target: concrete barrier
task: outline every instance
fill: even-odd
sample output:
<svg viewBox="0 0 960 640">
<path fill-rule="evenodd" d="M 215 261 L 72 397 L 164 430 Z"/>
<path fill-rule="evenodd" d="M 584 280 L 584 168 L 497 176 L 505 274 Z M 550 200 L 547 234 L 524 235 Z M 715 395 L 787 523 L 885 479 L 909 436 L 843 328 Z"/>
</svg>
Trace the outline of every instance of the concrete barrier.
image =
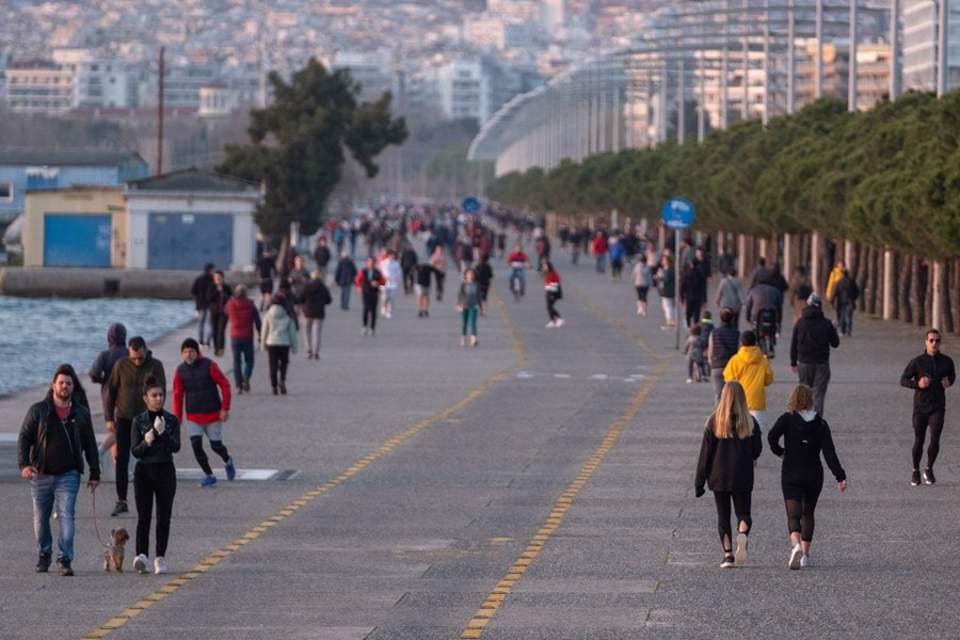
<svg viewBox="0 0 960 640">
<path fill-rule="evenodd" d="M 191 299 L 190 289 L 199 272 L 167 270 L 24 267 L 0 267 L 0 294 L 27 297 L 69 297 L 84 298 L 105 297 L 179 299 Z M 255 272 L 232 271 L 225 274 L 228 284 L 244 283 L 250 287 L 258 282 Z"/>
</svg>

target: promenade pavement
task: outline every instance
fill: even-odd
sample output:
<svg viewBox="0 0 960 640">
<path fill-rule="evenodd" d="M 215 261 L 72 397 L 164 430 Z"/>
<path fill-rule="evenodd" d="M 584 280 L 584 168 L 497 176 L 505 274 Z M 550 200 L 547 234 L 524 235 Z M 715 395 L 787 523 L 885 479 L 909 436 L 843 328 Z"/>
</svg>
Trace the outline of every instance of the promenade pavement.
<svg viewBox="0 0 960 640">
<path fill-rule="evenodd" d="M 594 273 L 589 263 L 573 269 L 562 254 L 556 262 L 564 278 L 566 327 L 548 330 L 539 281 L 530 277 L 528 298 L 515 303 L 507 291 L 507 269 L 497 264 L 495 287 L 501 298 L 481 321 L 479 348 L 459 348 L 454 287 L 426 320 L 417 318 L 412 297 L 401 297 L 393 320 L 382 320 L 375 338 L 361 337 L 357 300 L 349 313 L 329 307 L 320 361 L 293 358 L 286 398 L 270 395 L 264 354 L 259 353 L 253 394 L 237 397 L 224 440 L 241 466 L 290 471 L 285 480 L 221 482 L 211 490 L 181 479 L 174 509 L 168 576 L 102 575 L 89 493 L 78 502 L 77 576 L 35 575 L 28 485 L 19 479 L 0 482 L 5 517 L 0 522 L 0 638 L 169 638 L 453 639 L 778 637 L 787 634 L 839 638 L 954 638 L 960 635 L 955 593 L 960 583 L 955 538 L 960 454 L 952 426 L 956 400 L 950 399 L 936 487 L 910 487 L 911 393 L 897 385 L 904 363 L 921 349 L 921 330 L 861 319 L 835 355 L 826 412 L 850 486 L 842 497 L 828 478 L 818 510 L 812 569 L 790 573 L 778 461 L 766 449 L 759 461 L 748 566 L 722 572 L 712 497 L 693 498 L 693 472 L 705 418 L 712 408 L 712 386 L 685 384 L 685 364 L 661 324 L 656 294 L 648 318 L 635 317 L 633 286 Z M 793 383 L 783 344 L 768 398 L 771 420 L 784 405 Z M 135 517 L 109 519 L 114 486 L 98 488 L 97 522 L 101 531 L 123 524 L 133 534 Z M 0 402 L 5 431 L 15 431 L 31 397 L 22 395 Z M 155 346 L 171 371 L 185 330 Z M 176 456 L 179 468 L 196 467 L 188 446 Z"/>
</svg>

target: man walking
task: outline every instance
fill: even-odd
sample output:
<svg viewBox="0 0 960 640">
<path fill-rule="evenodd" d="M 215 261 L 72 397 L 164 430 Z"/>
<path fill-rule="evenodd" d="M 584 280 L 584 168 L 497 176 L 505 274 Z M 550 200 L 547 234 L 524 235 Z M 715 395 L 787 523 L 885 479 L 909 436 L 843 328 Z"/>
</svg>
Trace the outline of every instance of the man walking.
<svg viewBox="0 0 960 640">
<path fill-rule="evenodd" d="M 56 371 L 45 399 L 32 405 L 25 416 L 18 438 L 18 463 L 21 477 L 30 481 L 33 504 L 33 519 L 38 558 L 36 569 L 38 573 L 47 572 L 51 563 L 52 553 L 51 513 L 55 510 L 59 524 L 58 561 L 60 576 L 73 576 L 72 561 L 74 556 L 75 508 L 85 457 L 90 469 L 88 487 L 94 492 L 99 482 L 100 472 L 96 441 L 89 412 L 84 407 L 72 402 L 74 387 L 73 378 L 68 369 L 69 365 L 61 365 Z"/>
<path fill-rule="evenodd" d="M 327 244 L 327 240 L 325 236 L 321 234 L 317 240 L 317 244 L 313 256 L 317 264 L 317 268 L 322 271 L 326 272 L 331 257 L 331 252 Z"/>
<path fill-rule="evenodd" d="M 924 443 L 928 427 L 930 432 L 930 442 L 927 452 L 927 465 L 923 473 L 923 483 L 931 485 L 936 482 L 933 469 L 939 450 L 939 441 L 944 424 L 945 410 L 945 389 L 953 385 L 956 379 L 955 369 L 953 360 L 940 352 L 941 334 L 937 329 L 931 329 L 926 333 L 924 353 L 911 360 L 901 376 L 901 386 L 915 389 L 913 408 L 913 424 L 915 436 L 912 452 L 913 467 L 911 485 L 918 486 L 921 481 L 919 467 L 922 457 Z"/>
<path fill-rule="evenodd" d="M 205 476 L 200 483 L 200 487 L 209 487 L 217 482 L 203 448 L 203 435 L 208 437 L 212 450 L 220 456 L 224 462 L 228 480 L 234 480 L 236 471 L 234 462 L 222 441 L 222 424 L 228 421 L 231 396 L 229 383 L 215 362 L 201 355 L 196 341 L 188 337 L 181 345 L 181 356 L 183 361 L 176 370 L 173 382 L 173 413 L 180 423 L 186 425 L 195 457 Z M 184 408 L 186 412 L 186 422 L 184 422 Z"/>
<path fill-rule="evenodd" d="M 821 299 L 814 293 L 807 298 L 807 303 L 794 327 L 791 341 L 790 354 L 791 370 L 799 375 L 799 382 L 812 388 L 814 396 L 814 410 L 823 417 L 825 396 L 831 373 L 829 364 L 830 348 L 838 348 L 839 338 L 835 325 L 823 315 Z"/>
<path fill-rule="evenodd" d="M 711 368 L 711 378 L 714 384 L 716 400 L 718 404 L 725 383 L 723 372 L 728 362 L 737 353 L 740 337 L 739 332 L 735 325 L 736 317 L 731 308 L 721 308 L 720 315 L 721 325 L 709 333 L 707 354 L 709 364 Z"/>
<path fill-rule="evenodd" d="M 738 328 L 740 312 L 743 304 L 743 298 L 740 285 L 736 277 L 736 270 L 730 269 L 721 280 L 718 289 L 716 299 L 716 303 L 719 308 L 729 308 L 733 314 L 733 327 Z"/>
<path fill-rule="evenodd" d="M 724 370 L 724 382 L 738 381 L 744 389 L 749 412 L 763 428 L 766 408 L 765 388 L 773 382 L 773 372 L 766 357 L 757 346 L 757 337 L 755 332 L 751 330 L 742 332 L 740 349 L 729 361 Z"/>
<path fill-rule="evenodd" d="M 363 336 L 375 335 L 377 309 L 380 287 L 384 286 L 385 281 L 380 271 L 374 267 L 374 258 L 368 256 L 365 268 L 356 275 L 355 284 L 361 293 L 363 304 Z"/>
<path fill-rule="evenodd" d="M 211 322 L 215 355 L 219 357 L 223 354 L 225 343 L 225 332 L 227 321 L 225 310 L 228 301 L 231 295 L 231 288 L 225 282 L 223 271 L 218 270 L 213 273 L 213 283 L 208 292 L 209 312 Z"/>
<path fill-rule="evenodd" d="M 107 430 L 116 436 L 117 451 L 116 466 L 116 482 L 117 502 L 111 516 L 117 516 L 128 511 L 127 501 L 128 475 L 133 419 L 147 409 L 144 399 L 144 383 L 148 377 L 153 377 L 165 388 L 165 375 L 162 363 L 155 359 L 147 348 L 145 341 L 142 336 L 135 336 L 128 341 L 128 355 L 117 362 L 112 371 L 107 386 L 107 393 L 104 414 Z"/>
<path fill-rule="evenodd" d="M 344 250 L 341 253 L 341 257 L 337 265 L 334 279 L 336 283 L 340 288 L 340 305 L 342 310 L 349 310 L 349 304 L 351 292 L 357 273 L 357 268 L 348 252 Z"/>
<path fill-rule="evenodd" d="M 856 300 L 858 299 L 860 291 L 858 286 L 847 270 L 844 270 L 841 277 L 836 283 L 833 290 L 833 297 L 832 301 L 835 307 L 840 331 L 844 336 L 852 336 L 852 324 Z"/>
<path fill-rule="evenodd" d="M 255 304 L 248 298 L 246 286 L 239 284 L 234 288 L 234 294 L 227 303 L 225 310 L 230 325 L 230 336 L 233 359 L 233 371 L 238 395 L 250 390 L 250 379 L 252 375 L 254 364 L 254 328 L 258 334 L 261 328 L 261 320 Z"/>
<path fill-rule="evenodd" d="M 191 289 L 191 293 L 195 301 L 196 314 L 199 319 L 198 340 L 201 344 L 208 344 L 208 340 L 212 337 L 212 332 L 207 334 L 209 316 L 208 312 L 209 306 L 209 291 L 213 284 L 213 276 L 214 264 L 209 262 L 204 265 L 202 274 L 195 279 Z"/>
</svg>

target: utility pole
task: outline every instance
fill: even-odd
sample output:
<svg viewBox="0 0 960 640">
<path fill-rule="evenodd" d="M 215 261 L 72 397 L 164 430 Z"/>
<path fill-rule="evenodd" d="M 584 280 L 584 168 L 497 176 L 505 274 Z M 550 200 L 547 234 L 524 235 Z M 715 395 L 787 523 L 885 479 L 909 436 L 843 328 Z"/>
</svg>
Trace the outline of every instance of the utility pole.
<svg viewBox="0 0 960 640">
<path fill-rule="evenodd" d="M 941 100 L 946 93 L 949 79 L 948 72 L 949 13 L 948 0 L 939 0 L 938 15 L 937 95 Z M 943 293 L 944 275 L 944 265 L 942 260 L 935 260 L 933 266 L 932 327 L 936 329 L 942 329 L 942 322 L 944 315 L 944 297 Z"/>
<path fill-rule="evenodd" d="M 164 130 L 164 86 L 165 64 L 164 58 L 165 52 L 165 47 L 161 47 L 159 55 L 158 76 L 158 119 L 157 142 L 157 165 L 155 171 L 156 176 L 162 174 L 163 170 L 163 152 Z"/>
</svg>

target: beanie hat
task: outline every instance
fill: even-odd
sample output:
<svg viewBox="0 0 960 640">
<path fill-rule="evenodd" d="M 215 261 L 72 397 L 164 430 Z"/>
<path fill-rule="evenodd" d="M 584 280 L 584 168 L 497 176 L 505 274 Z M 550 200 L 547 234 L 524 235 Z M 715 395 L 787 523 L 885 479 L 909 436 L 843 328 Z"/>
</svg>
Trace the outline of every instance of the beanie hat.
<svg viewBox="0 0 960 640">
<path fill-rule="evenodd" d="M 180 350 L 181 352 L 187 349 L 193 349 L 199 353 L 200 349 L 199 344 L 194 338 L 187 338 L 182 342 Z"/>
</svg>

